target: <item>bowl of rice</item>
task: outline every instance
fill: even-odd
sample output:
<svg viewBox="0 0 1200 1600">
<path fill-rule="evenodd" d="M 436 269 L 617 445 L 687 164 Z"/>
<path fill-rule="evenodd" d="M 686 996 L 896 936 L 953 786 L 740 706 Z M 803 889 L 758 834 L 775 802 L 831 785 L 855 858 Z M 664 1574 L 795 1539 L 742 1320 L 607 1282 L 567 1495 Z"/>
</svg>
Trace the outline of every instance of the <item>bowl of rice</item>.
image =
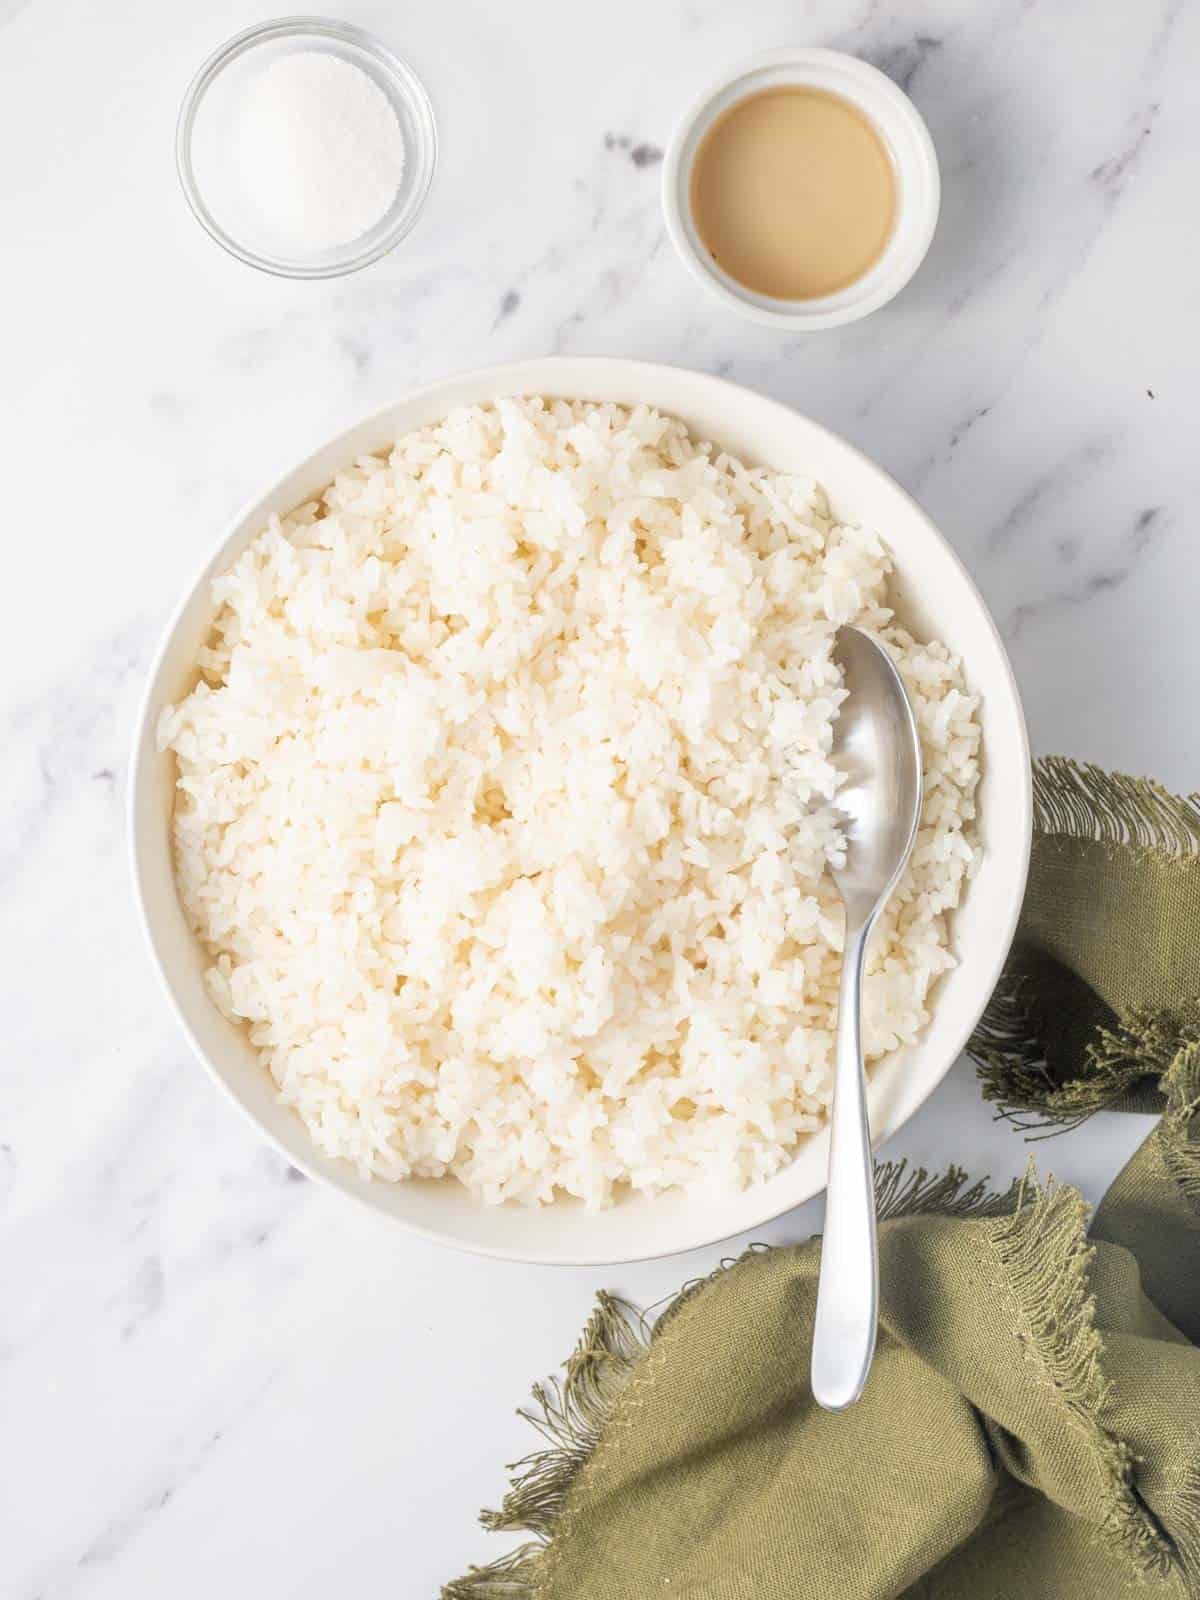
<svg viewBox="0 0 1200 1600">
<path fill-rule="evenodd" d="M 1017 923 L 1031 843 L 1030 759 L 1018 691 L 994 622 L 952 548 L 907 494 L 850 445 L 779 403 L 704 374 L 622 360 L 554 358 L 466 373 L 405 397 L 320 448 L 241 512 L 187 591 L 154 662 L 137 732 L 130 801 L 135 886 L 153 959 L 186 1037 L 215 1080 L 296 1168 L 431 1240 L 510 1259 L 583 1264 L 636 1260 L 695 1248 L 763 1224 L 824 1187 L 842 916 L 828 869 L 839 861 L 836 628 L 854 622 L 884 643 L 906 680 L 921 734 L 925 797 L 917 848 L 873 939 L 864 998 L 872 1128 L 878 1144 L 911 1117 L 958 1057 L 992 990 Z"/>
</svg>

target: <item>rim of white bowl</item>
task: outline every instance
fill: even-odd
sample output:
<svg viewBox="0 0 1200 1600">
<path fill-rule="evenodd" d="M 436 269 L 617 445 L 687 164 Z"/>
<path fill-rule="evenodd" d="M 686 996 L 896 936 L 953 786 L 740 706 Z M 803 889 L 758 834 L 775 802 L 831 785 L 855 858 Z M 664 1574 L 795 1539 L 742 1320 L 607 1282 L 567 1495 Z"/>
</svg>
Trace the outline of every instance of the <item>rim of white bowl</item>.
<svg viewBox="0 0 1200 1600">
<path fill-rule="evenodd" d="M 679 121 L 663 163 L 662 202 L 668 235 L 690 275 L 723 304 L 755 322 L 790 332 L 821 331 L 855 322 L 891 302 L 911 280 L 926 256 L 938 222 L 941 190 L 937 154 L 928 128 L 912 100 L 890 77 L 860 58 L 822 47 L 784 47 L 756 54 L 713 81 Z M 863 276 L 837 293 L 802 301 L 789 301 L 755 293 L 723 270 L 705 250 L 690 211 L 691 166 L 703 136 L 722 112 L 758 89 L 788 84 L 823 88 L 852 102 L 881 138 L 891 158 L 897 186 L 897 207 L 892 232 L 881 256 Z"/>
<path fill-rule="evenodd" d="M 635 369 L 651 382 L 655 377 L 696 379 L 726 394 L 732 409 L 747 392 L 759 403 L 820 433 L 903 500 L 946 555 L 973 596 L 1001 663 L 1016 724 L 1022 779 L 1019 792 L 1007 797 L 1018 818 L 1021 845 L 1002 925 L 996 930 L 986 995 L 994 990 L 1015 934 L 1026 886 L 1032 841 L 1032 777 L 1029 742 L 1020 691 L 998 627 L 963 561 L 929 516 L 889 473 L 841 436 L 783 402 L 721 377 L 672 364 L 613 357 L 550 356 L 462 370 L 403 394 L 318 444 L 263 490 L 247 499 L 213 542 L 171 612 L 154 653 L 138 705 L 126 805 L 127 844 L 138 919 L 149 956 L 169 1008 L 197 1060 L 225 1098 L 284 1160 L 380 1223 L 465 1254 L 532 1265 L 606 1267 L 662 1259 L 711 1246 L 774 1221 L 823 1192 L 823 1182 L 776 1205 L 773 1198 L 755 1220 L 707 1229 L 667 1248 L 635 1248 L 624 1254 L 564 1252 L 553 1247 L 554 1204 L 544 1207 L 548 1247 L 535 1250 L 466 1240 L 389 1211 L 320 1168 L 316 1148 L 300 1153 L 287 1145 L 242 1101 L 195 1034 L 177 998 L 146 904 L 143 849 L 139 840 L 138 804 L 153 743 L 151 720 L 158 681 L 179 624 L 217 558 L 264 500 L 276 494 L 314 456 L 335 450 L 403 406 L 415 406 L 445 390 L 479 386 L 509 395 L 551 393 L 556 386 L 525 383 L 521 375 L 534 369 L 586 367 L 615 374 Z M 915 1115 L 958 1061 L 979 1017 L 961 1027 L 943 1068 L 916 1091 L 910 1103 L 871 1130 L 874 1149 L 891 1137 Z M 810 1138 L 828 1139 L 828 1124 Z"/>
</svg>

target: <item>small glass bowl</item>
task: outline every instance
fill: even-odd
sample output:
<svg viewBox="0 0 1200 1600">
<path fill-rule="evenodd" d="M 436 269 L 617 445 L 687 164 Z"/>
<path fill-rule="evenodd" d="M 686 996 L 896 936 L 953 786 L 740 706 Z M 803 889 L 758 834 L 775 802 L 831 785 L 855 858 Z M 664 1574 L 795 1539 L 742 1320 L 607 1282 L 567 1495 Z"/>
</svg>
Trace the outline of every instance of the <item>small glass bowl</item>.
<svg viewBox="0 0 1200 1600">
<path fill-rule="evenodd" d="M 210 235 L 233 256 L 255 268 L 279 276 L 306 279 L 330 278 L 360 270 L 392 250 L 412 230 L 428 195 L 437 161 L 437 127 L 425 87 L 410 66 L 366 31 L 339 21 L 310 17 L 288 17 L 256 25 L 231 38 L 204 62 L 186 92 L 177 124 L 176 159 L 180 182 L 192 212 Z M 234 146 L 241 95 L 249 78 L 280 57 L 300 50 L 329 52 L 364 70 L 386 95 L 398 119 L 406 149 L 403 174 L 394 202 L 376 225 L 344 245 L 309 256 L 295 257 L 277 253 L 264 237 L 254 238 L 254 215 L 239 182 Z"/>
</svg>

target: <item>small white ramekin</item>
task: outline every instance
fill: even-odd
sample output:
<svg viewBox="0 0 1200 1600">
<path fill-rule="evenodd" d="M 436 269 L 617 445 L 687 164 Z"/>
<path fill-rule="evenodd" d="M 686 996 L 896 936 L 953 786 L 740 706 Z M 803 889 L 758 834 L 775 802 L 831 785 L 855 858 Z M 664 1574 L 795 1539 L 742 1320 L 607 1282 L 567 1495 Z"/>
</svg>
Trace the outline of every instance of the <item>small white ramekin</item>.
<svg viewBox="0 0 1200 1600">
<path fill-rule="evenodd" d="M 755 321 L 793 332 L 825 330 L 857 320 L 891 301 L 910 280 L 926 254 L 936 226 L 940 204 L 940 175 L 933 141 L 921 116 L 907 95 L 881 71 L 854 57 L 823 48 L 781 48 L 756 56 L 722 77 L 694 104 L 679 124 L 664 161 L 663 202 L 668 234 L 690 273 L 724 304 Z M 835 294 L 803 300 L 785 300 L 762 295 L 741 285 L 714 261 L 700 239 L 690 210 L 691 167 L 702 139 L 715 120 L 732 105 L 756 92 L 786 85 L 803 85 L 837 94 L 857 107 L 876 129 L 893 163 L 896 191 L 896 212 L 891 235 L 880 258 L 861 278 Z"/>
</svg>

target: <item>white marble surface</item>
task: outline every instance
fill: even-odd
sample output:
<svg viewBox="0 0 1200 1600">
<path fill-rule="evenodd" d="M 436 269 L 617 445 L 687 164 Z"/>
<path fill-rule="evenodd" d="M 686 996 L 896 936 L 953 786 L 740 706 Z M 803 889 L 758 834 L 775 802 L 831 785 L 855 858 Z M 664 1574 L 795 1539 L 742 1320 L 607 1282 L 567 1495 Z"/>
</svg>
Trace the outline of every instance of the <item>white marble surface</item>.
<svg viewBox="0 0 1200 1600">
<path fill-rule="evenodd" d="M 173 119 L 185 81 L 210 47 L 264 13 L 238 0 L 0 0 L 0 387 L 6 599 L 0 701 L 3 735 L 0 1132 L 0 1592 L 14 1600 L 194 1600 L 215 1593 L 293 1600 L 359 1591 L 417 1597 L 497 1544 L 473 1526 L 526 1437 L 511 1413 L 531 1380 L 564 1354 L 602 1283 L 650 1302 L 714 1261 L 716 1252 L 613 1272 L 527 1269 L 457 1257 L 389 1231 L 289 1173 L 215 1095 L 187 1054 L 150 976 L 131 913 L 122 814 L 131 716 L 154 641 L 180 586 L 240 501 L 328 433 L 412 385 L 464 366 L 553 350 L 643 356 L 720 371 L 795 404 L 853 439 L 917 493 L 963 554 L 1004 630 L 1023 686 L 1035 749 L 1074 752 L 1186 786 L 1197 775 L 1195 506 L 1200 477 L 1193 399 L 1200 339 L 1195 296 L 1200 8 L 1162 0 L 1097 7 L 1093 0 L 611 0 L 595 8 L 536 0 L 344 7 L 409 55 L 430 86 L 444 139 L 431 210 L 403 251 L 355 279 L 324 286 L 276 283 L 225 258 L 186 213 L 172 170 Z M 828 42 L 867 55 L 907 85 L 927 116 L 944 164 L 944 219 L 925 269 L 892 308 L 847 331 L 790 340 L 743 323 L 706 300 L 669 253 L 659 215 L 656 158 L 680 109 L 730 60 L 784 42 Z M 963 1065 L 888 1152 L 1009 1175 L 1026 1160 L 1020 1139 L 986 1110 Z M 1097 1195 L 1145 1126 L 1110 1116 L 1041 1150 L 1041 1160 Z M 762 1232 L 773 1240 L 807 1235 L 819 1218 L 811 1206 Z"/>
</svg>

